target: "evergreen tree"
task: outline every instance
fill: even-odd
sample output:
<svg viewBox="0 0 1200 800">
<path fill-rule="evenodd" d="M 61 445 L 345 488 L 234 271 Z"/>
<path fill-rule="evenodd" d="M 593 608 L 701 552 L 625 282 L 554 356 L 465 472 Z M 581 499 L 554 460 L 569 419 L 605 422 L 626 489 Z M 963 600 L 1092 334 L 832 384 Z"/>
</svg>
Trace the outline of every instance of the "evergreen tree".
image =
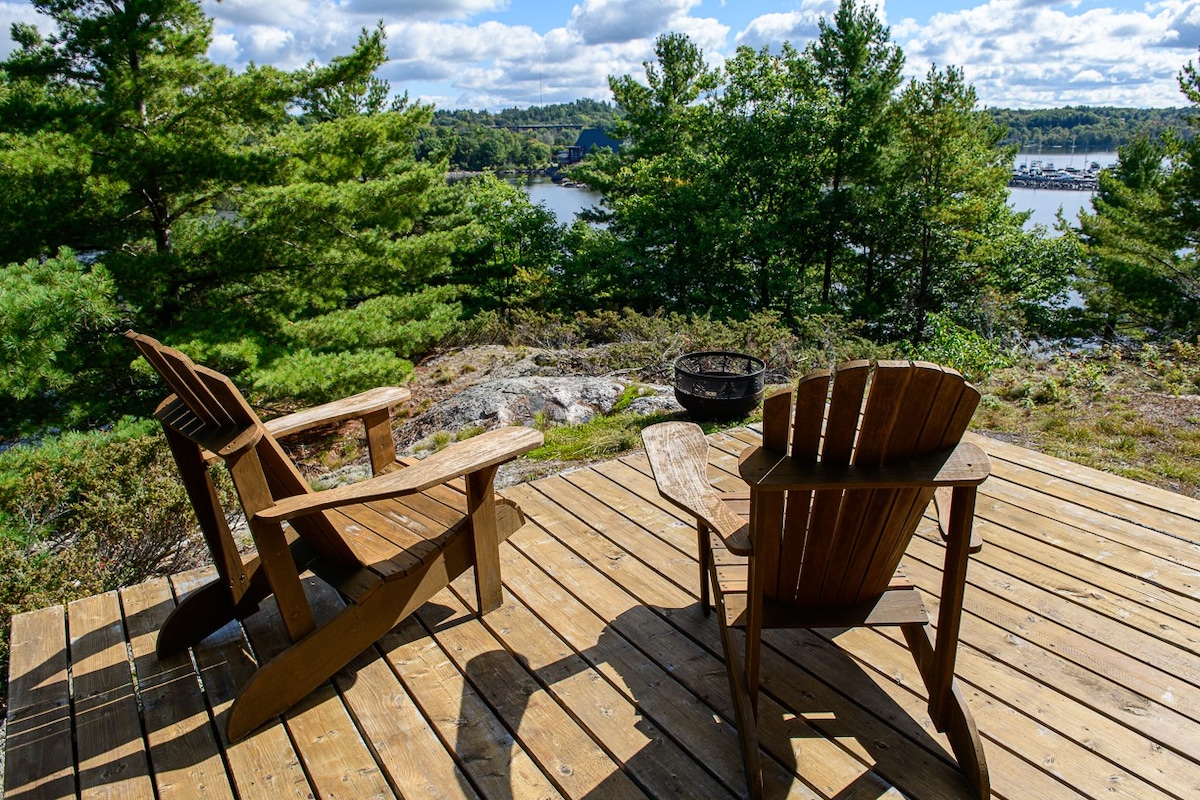
<svg viewBox="0 0 1200 800">
<path fill-rule="evenodd" d="M 29 25 L 14 26 L 18 48 L 0 67 L 0 191 L 19 200 L 0 209 L 0 264 L 48 255 L 65 245 L 95 255 L 111 277 L 112 297 L 125 320 L 236 373 L 265 395 L 317 398 L 404 378 L 412 365 L 406 360 L 447 328 L 460 310 L 446 281 L 456 252 L 477 237 L 466 210 L 465 189 L 446 186 L 446 162 L 417 159 L 416 138 L 429 124 L 433 109 L 386 99 L 390 89 L 373 74 L 385 58 L 382 29 L 364 32 L 352 54 L 291 73 L 258 66 L 238 74 L 205 58 L 212 27 L 196 0 L 35 0 L 35 6 L 54 20 L 57 32 L 45 37 Z M 91 336 L 92 363 L 127 356 L 120 341 Z M 53 402 L 5 410 L 30 416 L 55 413 Z M 50 397 L 66 404 L 72 388 L 62 387 Z M 104 402 L 105 393 L 88 392 L 82 399 Z"/>
<path fill-rule="evenodd" d="M 698 101 L 716 85 L 716 75 L 707 68 L 701 50 L 683 34 L 659 36 L 655 48 L 657 61 L 646 64 L 646 85 L 627 75 L 609 80 L 617 106 L 624 116 L 616 131 L 630 143 L 619 156 L 607 152 L 593 155 L 574 171 L 587 183 L 604 194 L 607 228 L 600 234 L 576 237 L 590 249 L 573 259 L 572 269 L 585 269 L 588 274 L 573 277 L 593 287 L 593 301 L 612 306 L 629 305 L 640 310 L 712 308 L 720 313 L 744 307 L 740 286 L 731 284 L 720 225 L 716 224 L 713 211 L 723 201 L 712 178 L 717 157 L 708 135 L 712 130 L 712 106 Z"/>
<path fill-rule="evenodd" d="M 1101 317 L 1105 339 L 1111 340 L 1119 330 L 1183 334 L 1195 331 L 1200 307 L 1200 280 L 1189 240 L 1199 229 L 1189 220 L 1190 209 L 1200 195 L 1189 192 L 1192 153 L 1178 139 L 1154 140 L 1142 136 L 1119 150 L 1119 161 L 1114 167 L 1101 173 L 1092 213 L 1080 213 L 1078 233 L 1086 248 L 1088 269 L 1080 285 L 1090 311 Z"/>
<path fill-rule="evenodd" d="M 1112 339 L 1118 332 L 1139 335 L 1194 337 L 1200 330 L 1200 157 L 1200 144 L 1195 137 L 1185 138 L 1168 133 L 1159 137 L 1142 136 L 1119 150 L 1119 161 L 1114 167 L 1101 173 L 1099 190 L 1093 201 L 1093 213 L 1080 213 L 1078 233 L 1086 249 L 1088 269 L 1081 286 L 1089 310 L 1101 317 L 1105 339 Z M 1190 62 L 1181 69 L 1178 78 L 1181 91 L 1192 104 L 1187 117 L 1193 128 L 1197 125 L 1196 109 L 1200 104 L 1200 70 Z"/>
<path fill-rule="evenodd" d="M 918 343 L 923 339 L 928 314 L 981 293 L 990 281 L 981 254 L 1001 231 L 1020 231 L 1020 219 L 1014 218 L 1007 206 L 1007 182 L 1012 153 L 998 146 L 1004 131 L 977 109 L 974 88 L 967 84 L 961 69 L 932 67 L 923 81 L 912 81 L 902 93 L 892 119 L 895 127 L 890 180 L 897 205 L 889 211 L 900 223 L 896 226 L 900 245 L 894 256 L 895 327 L 892 333 Z"/>
</svg>

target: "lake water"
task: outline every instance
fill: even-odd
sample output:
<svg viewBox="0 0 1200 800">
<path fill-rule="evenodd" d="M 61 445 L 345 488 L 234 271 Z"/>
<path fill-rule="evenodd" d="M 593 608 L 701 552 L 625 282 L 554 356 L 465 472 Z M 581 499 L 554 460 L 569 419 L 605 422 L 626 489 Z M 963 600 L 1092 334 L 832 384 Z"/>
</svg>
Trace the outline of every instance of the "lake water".
<svg viewBox="0 0 1200 800">
<path fill-rule="evenodd" d="M 1018 211 L 1033 211 L 1025 227 L 1044 225 L 1051 235 L 1058 235 L 1054 230 L 1057 211 L 1062 208 L 1069 222 L 1075 223 L 1080 209 L 1091 210 L 1092 192 L 1025 188 L 1013 188 L 1009 190 L 1009 204 Z M 553 213 L 560 224 L 570 225 L 579 211 L 598 205 L 601 194 L 586 188 L 560 186 L 544 176 L 531 176 L 514 179 L 515 184 L 524 188 L 534 203 L 540 203 Z M 1113 152 L 1064 154 L 1062 149 L 1046 151 L 1018 153 L 1013 166 L 1039 159 L 1045 164 L 1052 162 L 1059 168 L 1070 166 L 1084 168 L 1094 161 L 1107 168 L 1117 161 L 1117 153 Z"/>
<path fill-rule="evenodd" d="M 1024 188 L 1009 188 L 1009 205 L 1019 211 L 1032 211 L 1031 215 L 1026 224 L 1027 229 L 1039 224 L 1046 227 L 1051 236 L 1059 235 L 1054 229 L 1057 212 L 1062 209 L 1069 223 L 1077 224 L 1079 210 L 1091 211 L 1092 191 L 1078 191 Z M 1014 161 L 1014 167 L 1038 159 L 1045 165 L 1051 162 L 1058 168 L 1070 166 L 1085 168 L 1095 161 L 1102 167 L 1109 167 L 1116 163 L 1119 154 L 1112 152 L 1086 154 L 1064 155 L 1062 149 L 1048 151 L 1019 153 Z"/>
<path fill-rule="evenodd" d="M 522 177 L 512 180 L 516 185 L 524 189 L 534 203 L 543 205 L 554 214 L 560 225 L 569 225 L 573 223 L 578 212 L 599 204 L 602 193 L 583 187 L 574 186 L 568 187 L 555 184 L 550 178 L 542 176 Z"/>
</svg>

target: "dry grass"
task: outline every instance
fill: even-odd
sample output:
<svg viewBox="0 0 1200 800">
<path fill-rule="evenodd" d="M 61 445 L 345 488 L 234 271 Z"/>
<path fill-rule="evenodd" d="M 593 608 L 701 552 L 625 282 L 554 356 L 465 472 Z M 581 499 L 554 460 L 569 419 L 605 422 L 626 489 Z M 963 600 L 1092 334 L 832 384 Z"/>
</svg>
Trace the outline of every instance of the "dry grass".
<svg viewBox="0 0 1200 800">
<path fill-rule="evenodd" d="M 1002 370 L 978 384 L 985 397 L 972 425 L 976 431 L 1085 465 L 1200 498 L 1200 360 L 1200 347 L 1177 344 L 1165 349 L 1146 348 L 1135 358 L 1123 358 L 1116 354 L 1074 354 Z"/>
</svg>

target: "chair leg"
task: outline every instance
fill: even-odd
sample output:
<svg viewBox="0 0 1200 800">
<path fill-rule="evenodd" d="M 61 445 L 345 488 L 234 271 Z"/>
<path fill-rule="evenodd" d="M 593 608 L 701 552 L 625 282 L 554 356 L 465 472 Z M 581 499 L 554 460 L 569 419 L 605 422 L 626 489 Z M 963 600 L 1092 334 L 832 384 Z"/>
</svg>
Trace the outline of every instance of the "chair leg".
<svg viewBox="0 0 1200 800">
<path fill-rule="evenodd" d="M 757 686 L 751 687 L 742 656 L 732 630 L 725 623 L 724 611 L 718 608 L 718 618 L 734 709 L 735 719 L 744 766 L 745 775 L 750 800 L 762 800 L 764 789 L 758 739 L 756 702 Z"/>
<path fill-rule="evenodd" d="M 712 562 L 711 546 L 708 527 L 702 522 L 698 521 L 697 526 L 698 552 L 700 583 L 700 603 L 703 616 L 709 616 L 711 612 L 711 598 L 709 584 L 709 572 Z"/>
<path fill-rule="evenodd" d="M 256 611 L 259 603 L 271 593 L 264 571 L 258 570 L 257 558 L 245 568 L 253 571 L 246 591 L 236 603 L 232 601 L 230 587 L 219 577 L 188 594 L 170 614 L 160 629 L 156 642 L 156 654 L 161 659 L 194 645 L 235 619 L 244 619 Z"/>
<path fill-rule="evenodd" d="M 934 673 L 935 652 L 931 629 L 928 625 L 913 625 L 900 626 L 929 693 L 929 711 L 935 727 L 946 735 L 959 766 L 978 798 L 985 800 L 990 797 L 990 781 L 982 740 L 971 712 L 956 680 L 951 676 L 948 682 L 940 684 Z"/>
<path fill-rule="evenodd" d="M 473 544 L 468 536 L 459 536 L 438 556 L 402 578 L 378 586 L 356 602 L 350 604 L 333 619 L 293 644 L 258 669 L 245 686 L 231 708 L 225 724 L 229 742 L 236 742 L 273 717 L 277 716 L 308 695 L 397 624 L 464 572 L 473 562 Z"/>
<path fill-rule="evenodd" d="M 478 611 L 481 616 L 499 607 L 503 602 L 500 571 L 499 544 L 502 538 L 498 525 L 495 494 L 493 488 L 493 482 L 497 467 L 493 466 L 470 474 L 466 478 L 467 505 L 471 528 L 471 540 L 473 544 Z"/>
</svg>

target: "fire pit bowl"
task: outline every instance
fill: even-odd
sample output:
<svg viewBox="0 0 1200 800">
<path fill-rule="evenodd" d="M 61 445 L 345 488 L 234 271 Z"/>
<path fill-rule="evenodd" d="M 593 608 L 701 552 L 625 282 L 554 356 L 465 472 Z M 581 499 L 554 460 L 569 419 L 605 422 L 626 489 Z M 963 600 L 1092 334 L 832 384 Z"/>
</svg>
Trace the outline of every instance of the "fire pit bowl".
<svg viewBox="0 0 1200 800">
<path fill-rule="evenodd" d="M 676 399 L 693 416 L 705 419 L 731 419 L 745 416 L 761 401 L 765 383 L 765 362 L 753 356 L 734 352 L 707 351 L 687 354 L 680 357 L 674 363 L 675 376 L 674 391 Z"/>
</svg>

